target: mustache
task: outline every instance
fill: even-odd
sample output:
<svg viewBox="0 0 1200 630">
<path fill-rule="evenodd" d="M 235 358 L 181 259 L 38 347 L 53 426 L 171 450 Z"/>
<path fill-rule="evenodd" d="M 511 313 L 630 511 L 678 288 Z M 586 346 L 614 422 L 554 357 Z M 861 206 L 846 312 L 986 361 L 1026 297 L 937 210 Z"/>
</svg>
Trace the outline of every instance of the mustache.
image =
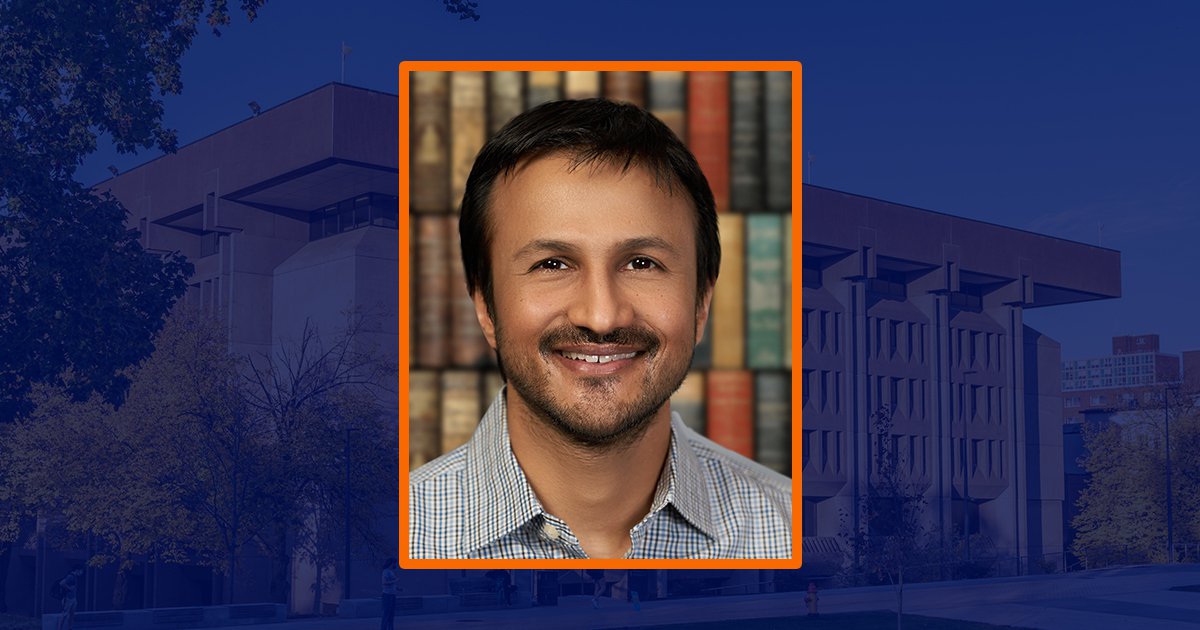
<svg viewBox="0 0 1200 630">
<path fill-rule="evenodd" d="M 605 334 L 601 335 L 587 328 L 564 326 L 545 333 L 539 341 L 539 349 L 542 354 L 550 354 L 556 346 L 589 344 L 633 346 L 637 347 L 649 354 L 655 353 L 661 345 L 661 341 L 657 335 L 645 328 L 617 328 Z"/>
</svg>

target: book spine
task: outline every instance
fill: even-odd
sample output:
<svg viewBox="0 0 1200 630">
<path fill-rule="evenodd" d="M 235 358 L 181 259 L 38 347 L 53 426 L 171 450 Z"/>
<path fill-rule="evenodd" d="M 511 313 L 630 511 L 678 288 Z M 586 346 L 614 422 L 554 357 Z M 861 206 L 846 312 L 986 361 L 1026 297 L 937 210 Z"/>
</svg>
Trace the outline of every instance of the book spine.
<svg viewBox="0 0 1200 630">
<path fill-rule="evenodd" d="M 449 183 L 450 160 L 449 139 L 449 72 L 424 71 L 412 73 L 410 136 L 410 209 L 417 213 L 447 213 L 451 208 Z"/>
<path fill-rule="evenodd" d="M 767 72 L 765 82 L 765 120 L 766 200 L 769 210 L 779 212 L 790 212 L 792 207 L 792 111 L 791 72 Z"/>
<path fill-rule="evenodd" d="M 461 201 L 466 182 L 478 153 L 485 141 L 485 78 L 483 72 L 473 71 L 461 71 L 452 74 L 450 115 L 451 123 L 451 199 L 456 208 Z"/>
<path fill-rule="evenodd" d="M 691 364 L 691 368 L 695 370 L 708 369 L 713 367 L 713 318 L 710 316 L 705 324 L 704 331 L 700 342 L 695 346 Z"/>
<path fill-rule="evenodd" d="M 759 212 L 765 209 L 764 163 L 763 72 L 733 72 L 731 79 L 731 114 L 732 122 L 731 149 L 731 208 L 738 212 Z"/>
<path fill-rule="evenodd" d="M 488 127 L 489 135 L 495 135 L 501 127 L 514 117 L 524 111 L 524 73 L 515 71 L 494 71 L 488 73 Z"/>
<path fill-rule="evenodd" d="M 741 369 L 745 367 L 745 309 L 746 305 L 745 282 L 745 215 L 730 213 L 718 214 L 719 233 L 722 252 L 722 264 L 719 278 L 715 286 L 711 309 L 713 347 L 712 356 L 712 367 L 727 369 Z"/>
<path fill-rule="evenodd" d="M 564 93 L 566 99 L 580 99 L 595 98 L 600 95 L 600 73 L 596 71 L 566 71 L 564 79 Z"/>
<path fill-rule="evenodd" d="M 671 410 L 677 412 L 686 425 L 701 435 L 706 434 L 705 399 L 705 372 L 694 370 L 689 372 L 679 388 L 672 397 L 670 402 Z"/>
<path fill-rule="evenodd" d="M 561 99 L 560 72 L 554 71 L 532 71 L 527 73 L 526 110 L 544 103 Z"/>
<path fill-rule="evenodd" d="M 450 370 L 442 372 L 442 438 L 441 442 L 442 452 L 446 453 L 469 441 L 482 416 L 480 404 L 480 372 L 472 370 Z"/>
<path fill-rule="evenodd" d="M 481 394 L 481 409 L 486 410 L 494 401 L 504 384 L 501 373 L 497 370 L 487 370 L 483 376 L 483 388 Z"/>
<path fill-rule="evenodd" d="M 603 77 L 603 90 L 605 98 L 615 101 L 630 103 L 644 108 L 646 103 L 645 94 L 645 73 L 633 71 L 616 71 L 614 72 L 604 72 Z"/>
<path fill-rule="evenodd" d="M 438 373 L 431 370 L 411 370 L 409 378 L 409 454 L 411 468 L 415 469 L 439 456 L 441 452 Z"/>
<path fill-rule="evenodd" d="M 706 374 L 707 396 L 707 436 L 715 442 L 748 458 L 754 458 L 753 397 L 753 377 L 751 371 L 741 370 L 712 370 Z"/>
<path fill-rule="evenodd" d="M 730 127 L 729 76 L 727 72 L 704 72 L 692 72 L 688 78 L 687 101 L 687 133 L 688 143 L 708 181 L 714 195 L 718 212 L 728 212 L 730 208 Z"/>
<path fill-rule="evenodd" d="M 686 140 L 686 76 L 684 72 L 674 71 L 653 71 L 648 73 L 647 84 L 649 111 L 670 127 L 681 140 Z"/>
<path fill-rule="evenodd" d="M 783 366 L 782 346 L 783 338 L 783 288 L 782 215 L 772 214 L 747 214 L 747 349 L 746 356 L 747 366 L 751 368 L 777 369 Z"/>
<path fill-rule="evenodd" d="M 447 231 L 450 215 L 418 215 L 413 218 L 416 225 L 417 273 L 416 280 L 416 337 L 412 340 L 416 347 L 416 365 L 428 368 L 445 367 L 448 362 L 448 297 L 449 283 L 447 241 Z"/>
<path fill-rule="evenodd" d="M 780 372 L 760 372 L 755 374 L 755 429 L 756 461 L 782 474 L 790 476 L 790 418 L 788 396 L 788 376 Z"/>
<path fill-rule="evenodd" d="M 448 283 L 448 289 L 450 309 L 450 328 L 451 364 L 457 367 L 479 367 L 486 366 L 490 357 L 489 348 L 476 315 L 474 300 L 467 291 L 465 272 L 463 265 L 458 227 L 458 216 L 448 216 L 447 243 L 448 263 L 451 273 Z"/>
<path fill-rule="evenodd" d="M 793 238 L 792 229 L 792 214 L 784 214 L 783 219 L 784 254 L 783 277 L 783 313 L 782 317 L 783 337 L 783 347 L 782 352 L 783 366 L 789 370 L 792 366 L 792 321 L 793 313 L 792 304 L 793 298 L 792 289 L 792 266 L 793 262 L 792 253 Z"/>
</svg>

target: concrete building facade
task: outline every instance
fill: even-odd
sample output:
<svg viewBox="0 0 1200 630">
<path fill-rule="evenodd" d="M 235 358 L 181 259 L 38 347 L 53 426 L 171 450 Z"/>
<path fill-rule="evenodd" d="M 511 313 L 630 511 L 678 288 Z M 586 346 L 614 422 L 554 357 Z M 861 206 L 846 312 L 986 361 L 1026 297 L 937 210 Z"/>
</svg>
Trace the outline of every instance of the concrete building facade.
<svg viewBox="0 0 1200 630">
<path fill-rule="evenodd" d="M 1060 344 L 1024 323 L 1025 310 L 1120 296 L 1119 252 L 826 189 L 810 186 L 805 188 L 803 245 L 804 495 L 804 534 L 812 538 L 844 537 L 845 522 L 861 522 L 860 505 L 876 475 L 874 416 L 886 408 L 891 415 L 893 447 L 909 480 L 925 489 L 931 526 L 947 541 L 963 530 L 989 537 L 999 555 L 1017 559 L 1019 566 L 1062 557 L 1063 461 Z"/>
</svg>

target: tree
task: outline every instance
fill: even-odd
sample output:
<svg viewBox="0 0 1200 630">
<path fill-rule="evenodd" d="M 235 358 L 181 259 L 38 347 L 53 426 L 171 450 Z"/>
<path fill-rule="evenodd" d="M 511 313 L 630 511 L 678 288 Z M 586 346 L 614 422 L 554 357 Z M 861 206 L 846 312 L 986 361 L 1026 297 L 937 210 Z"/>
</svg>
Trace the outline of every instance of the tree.
<svg viewBox="0 0 1200 630">
<path fill-rule="evenodd" d="M 97 147 L 97 138 L 106 134 L 121 153 L 147 149 L 175 150 L 175 133 L 162 125 L 162 96 L 181 91 L 179 58 L 191 44 L 202 14 L 214 30 L 231 20 L 224 0 L 201 1 L 129 0 L 103 3 L 0 0 L 0 240 L 0 337 L 6 340 L 6 352 L 0 354 L 0 422 L 31 411 L 27 395 L 34 384 L 47 383 L 62 387 L 80 401 L 94 391 L 117 404 L 129 383 L 121 370 L 147 356 L 163 316 L 185 289 L 190 266 L 176 255 L 163 258 L 142 251 L 136 234 L 125 229 L 126 210 L 110 195 L 94 194 L 72 179 L 80 162 Z M 242 8 L 252 20 L 263 0 L 243 0 Z"/>
<path fill-rule="evenodd" d="M 846 514 L 842 514 L 842 535 L 854 560 L 848 568 L 852 576 L 865 576 L 869 581 L 891 583 L 896 595 L 896 625 L 898 630 L 902 627 L 904 585 L 915 578 L 930 579 L 940 566 L 942 551 L 927 514 L 927 501 L 924 488 L 907 476 L 908 464 L 894 437 L 893 408 L 884 405 L 871 415 L 871 458 L 874 469 L 867 485 L 867 492 L 859 498 L 860 522 L 856 523 Z"/>
<path fill-rule="evenodd" d="M 33 412 L 29 396 L 37 384 L 50 384 L 82 402 L 95 392 L 112 404 L 121 401 L 129 382 L 123 370 L 147 356 L 165 314 L 182 293 L 191 267 L 179 256 L 152 256 L 141 249 L 137 235 L 125 229 L 126 212 L 112 196 L 92 193 L 73 179 L 77 168 L 105 135 L 121 153 L 147 149 L 175 150 L 175 133 L 163 126 L 163 96 L 181 91 L 180 58 L 192 42 L 202 17 L 214 31 L 230 22 L 227 0 L 121 0 L 106 3 L 0 0 L 0 337 L 6 344 L 0 355 L 0 424 Z M 10 542 L 21 535 L 9 498 L 0 504 L 0 543 Z M 0 553 L 0 612 L 5 608 L 8 553 Z M 241 9 L 252 20 L 265 0 L 241 0 Z"/>
<path fill-rule="evenodd" d="M 1078 513 L 1072 523 L 1077 532 L 1073 549 L 1087 567 L 1116 564 L 1163 562 L 1168 560 L 1168 546 L 1166 422 L 1170 417 L 1171 521 L 1174 526 L 1174 542 L 1200 542 L 1200 410 L 1195 393 L 1147 389 L 1129 400 L 1127 407 L 1107 422 L 1085 425 L 1083 434 L 1086 453 L 1080 462 L 1088 475 L 1087 483 L 1077 502 Z"/>
<path fill-rule="evenodd" d="M 396 479 L 393 423 L 383 420 L 378 402 L 368 393 L 391 381 L 388 366 L 367 349 L 356 318 L 326 346 L 314 326 L 295 344 L 282 344 L 277 363 L 254 365 L 245 357 L 231 356 L 222 325 L 202 312 L 178 307 L 155 339 L 156 352 L 128 375 L 133 383 L 120 409 L 95 396 L 76 402 L 64 391 L 38 386 L 35 413 L 3 428 L 7 435 L 0 449 L 0 491 L 14 496 L 27 514 L 54 515 L 67 534 L 94 536 L 97 550 L 89 560 L 94 567 L 116 562 L 117 576 L 112 595 L 113 607 L 124 607 L 127 575 L 139 559 L 207 565 L 224 576 L 222 599 L 234 601 L 239 560 L 248 549 L 273 552 L 287 564 L 293 555 L 310 558 L 320 566 L 330 565 L 346 526 L 344 507 L 352 496 L 349 526 L 362 546 L 378 545 L 372 534 L 382 504 L 392 496 L 385 481 Z M 351 439 L 349 487 L 342 445 L 348 432 Z"/>
<path fill-rule="evenodd" d="M 293 343 L 284 343 L 275 355 L 255 357 L 249 364 L 247 401 L 272 427 L 275 442 L 290 471 L 284 492 L 288 509 L 290 531 L 278 531 L 274 538 L 279 568 L 287 572 L 293 558 L 299 557 L 313 563 L 321 574 L 325 566 L 332 566 L 342 550 L 343 535 L 350 532 L 368 548 L 383 548 L 386 541 L 378 540 L 374 527 L 380 504 L 392 500 L 390 481 L 397 478 L 395 422 L 381 410 L 390 406 L 395 369 L 365 337 L 377 316 L 361 313 L 348 313 L 344 328 L 325 340 L 317 327 L 309 321 Z"/>
</svg>

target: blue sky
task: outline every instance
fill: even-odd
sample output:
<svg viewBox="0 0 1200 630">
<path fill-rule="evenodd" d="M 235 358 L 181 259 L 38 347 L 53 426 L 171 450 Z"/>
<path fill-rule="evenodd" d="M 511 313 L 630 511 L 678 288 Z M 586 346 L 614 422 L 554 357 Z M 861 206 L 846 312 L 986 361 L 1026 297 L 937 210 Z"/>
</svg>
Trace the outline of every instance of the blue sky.
<svg viewBox="0 0 1200 630">
<path fill-rule="evenodd" d="M 353 48 L 346 62 L 346 82 L 395 93 L 397 62 L 406 59 L 798 59 L 804 63 L 804 144 L 814 166 L 805 179 L 820 185 L 1093 244 L 1122 251 L 1124 297 L 1117 300 L 1031 311 L 1026 321 L 1062 342 L 1064 359 L 1107 354 L 1111 335 L 1159 332 L 1166 352 L 1200 348 L 1199 299 L 1200 175 L 1200 39 L 1194 36 L 1200 9 L 1186 3 L 1003 3 L 879 3 L 704 2 L 479 0 L 480 22 L 460 22 L 444 11 L 440 0 L 324 3 L 292 0 L 267 4 L 252 25 L 239 18 L 219 39 L 203 32 L 184 59 L 183 94 L 166 98 L 167 120 L 185 143 L 248 117 L 251 99 L 267 108 L 339 77 L 341 42 Z M 121 156 L 102 148 L 80 171 L 81 182 L 92 183 L 106 178 L 109 163 L 126 170 L 154 155 Z"/>
</svg>

